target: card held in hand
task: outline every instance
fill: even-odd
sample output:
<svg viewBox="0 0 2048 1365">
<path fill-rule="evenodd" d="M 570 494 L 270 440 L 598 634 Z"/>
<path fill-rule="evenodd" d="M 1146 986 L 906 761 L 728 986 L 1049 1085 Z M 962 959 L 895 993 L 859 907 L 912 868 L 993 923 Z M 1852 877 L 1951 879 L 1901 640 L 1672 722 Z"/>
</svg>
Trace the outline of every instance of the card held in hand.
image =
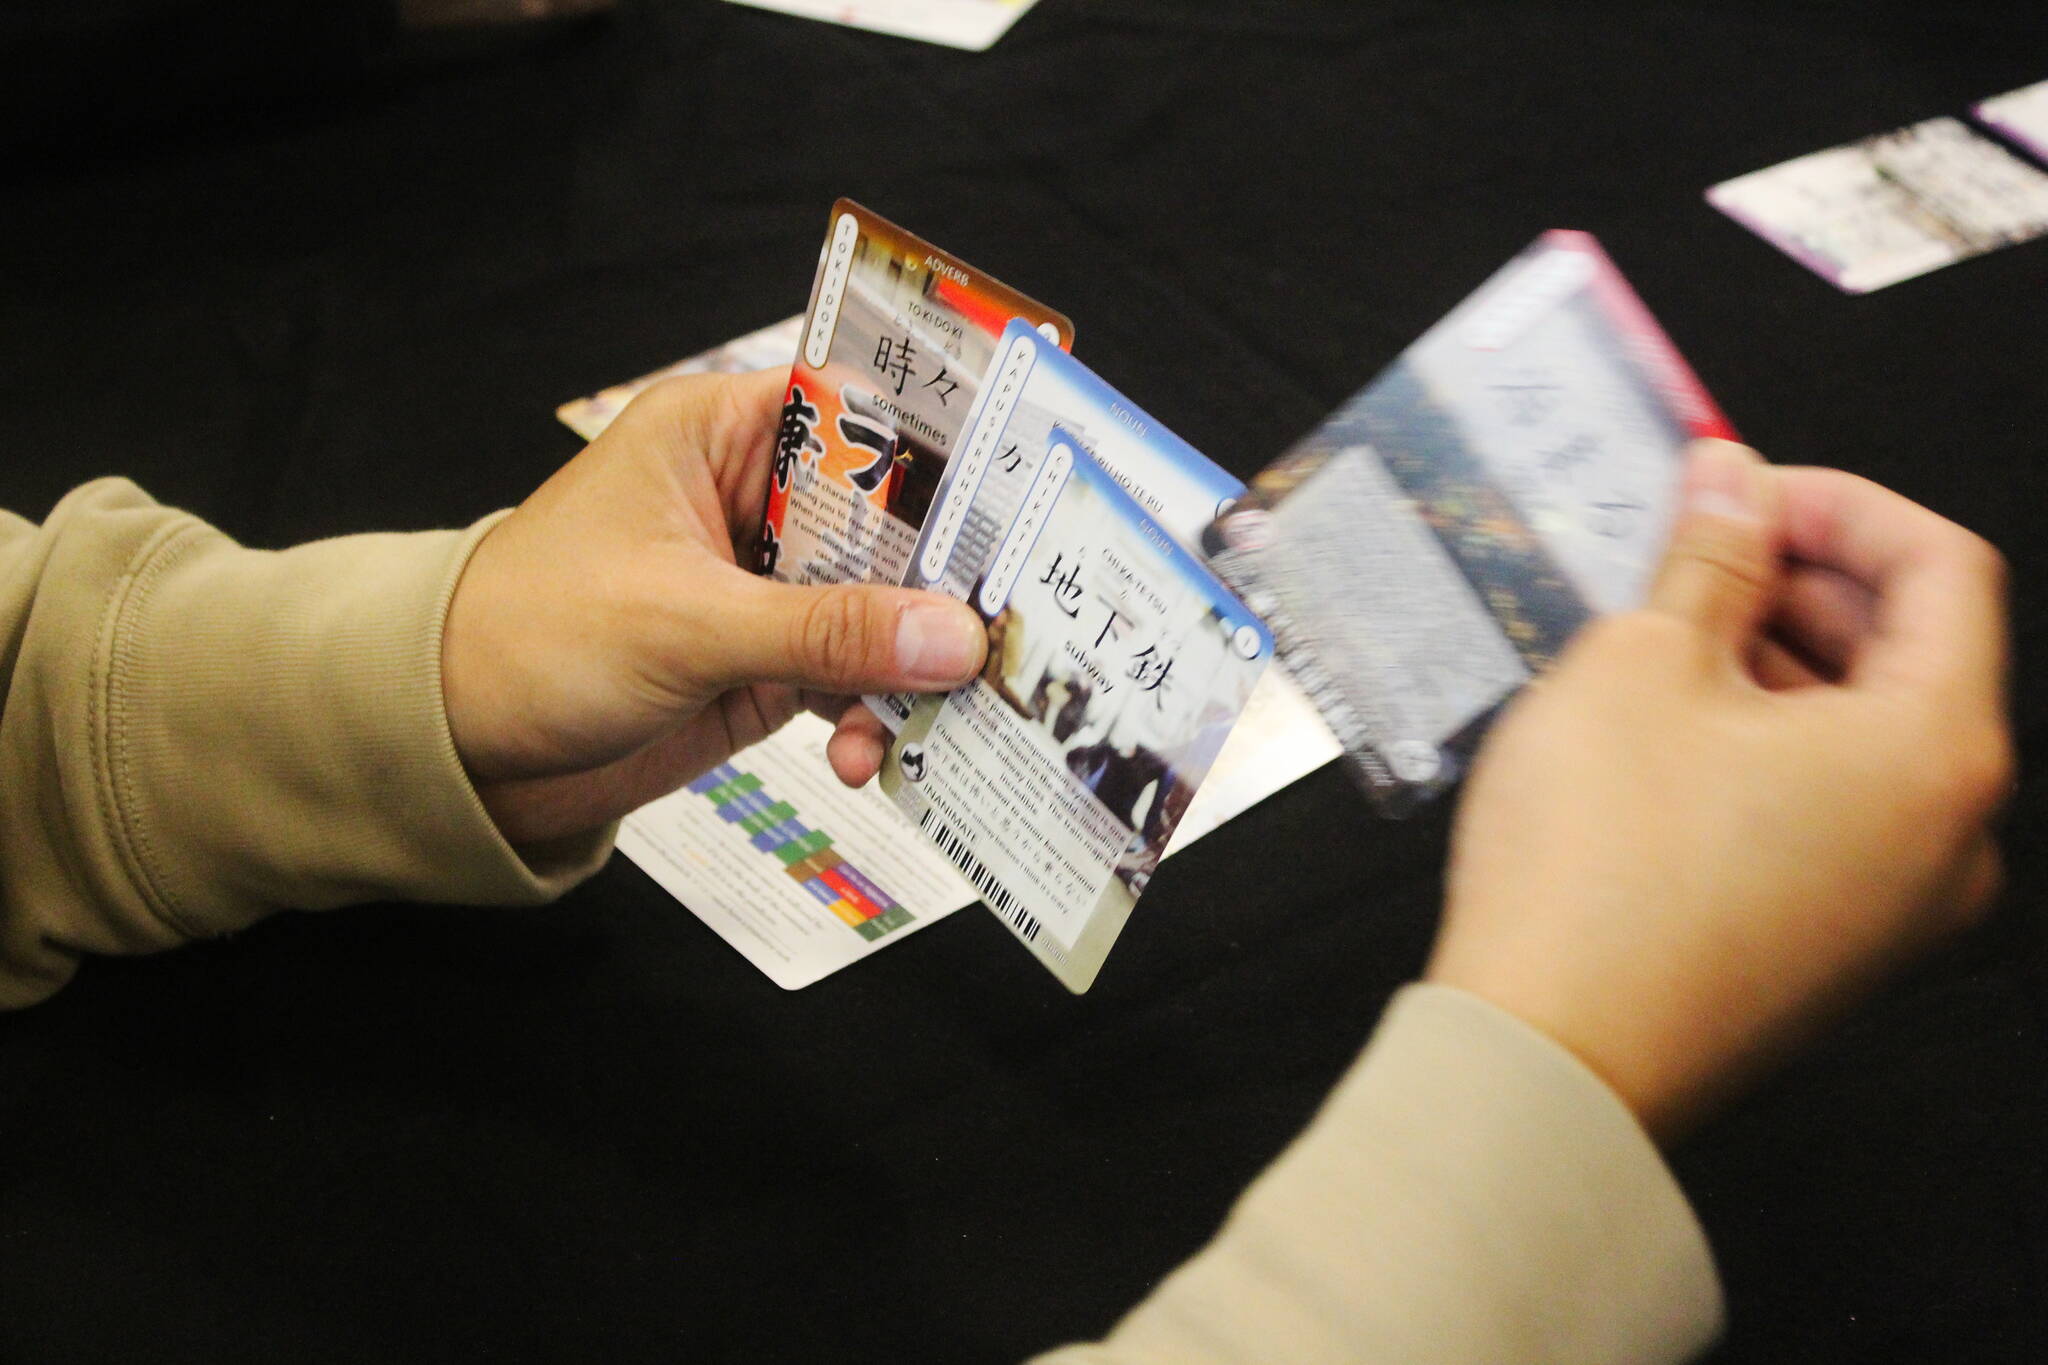
<svg viewBox="0 0 2048 1365">
<path fill-rule="evenodd" d="M 1071 991 L 1089 988 L 1271 657 L 1272 639 L 1263 625 L 1063 427 L 1052 427 L 1000 540 L 982 555 L 952 536 L 945 553 L 976 565 L 965 595 L 989 631 L 988 661 L 980 678 L 953 694 L 916 698 L 885 759 L 881 784 L 901 810 L 962 871 L 1005 925 Z"/>
<path fill-rule="evenodd" d="M 1072 345 L 1069 320 L 844 198 L 834 206 L 781 416 L 756 567 L 780 580 L 797 583 L 897 582 L 958 436 L 975 403 L 980 379 L 1007 324 L 1016 317 L 1057 349 Z"/>
<path fill-rule="evenodd" d="M 1685 444 L 1699 436 L 1733 437 L 1727 421 L 1596 241 L 1586 233 L 1551 231 L 1511 262 L 1272 467 L 1202 534 L 1210 565 L 1271 628 L 1283 663 L 1316 703 L 1382 812 L 1404 815 L 1457 780 L 1499 705 L 1552 660 L 1592 615 L 1639 604 L 1668 532 Z"/>
</svg>

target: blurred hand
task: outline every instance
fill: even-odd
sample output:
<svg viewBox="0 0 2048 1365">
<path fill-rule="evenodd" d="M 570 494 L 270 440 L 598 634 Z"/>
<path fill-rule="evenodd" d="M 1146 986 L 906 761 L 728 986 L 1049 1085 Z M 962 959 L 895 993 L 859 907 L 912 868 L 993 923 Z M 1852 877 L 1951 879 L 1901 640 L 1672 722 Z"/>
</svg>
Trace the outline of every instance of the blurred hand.
<svg viewBox="0 0 2048 1365">
<path fill-rule="evenodd" d="M 1915 951 L 1976 917 L 1994 894 L 1999 866 L 1988 824 L 2010 788 L 2013 761 L 2004 715 L 2006 651 L 2001 560 L 1977 537 L 1877 485 L 1836 471 L 1768 468 L 1742 447 L 1711 441 L 1694 450 L 1683 510 L 1648 608 L 1599 620 L 1507 712 L 1480 754 L 1457 814 L 1443 928 L 1427 974 L 1499 1004 L 1573 1050 L 1614 1087 L 1656 1136 L 1668 1138 Z"/>
<path fill-rule="evenodd" d="M 514 844 L 532 844 L 589 831 L 665 793 L 773 731 L 804 705 L 842 722 L 827 751 L 841 779 L 856 786 L 873 776 L 882 756 L 879 722 L 850 699 L 863 691 L 952 689 L 974 676 L 983 664 L 985 632 L 970 607 L 944 596 L 876 585 L 798 587 L 763 579 L 736 566 L 755 534 L 764 502 L 784 383 L 779 373 L 691 377 L 666 380 L 638 397 L 603 434 L 484 537 L 457 587 L 443 638 L 443 691 L 456 748 L 496 823 Z"/>
</svg>

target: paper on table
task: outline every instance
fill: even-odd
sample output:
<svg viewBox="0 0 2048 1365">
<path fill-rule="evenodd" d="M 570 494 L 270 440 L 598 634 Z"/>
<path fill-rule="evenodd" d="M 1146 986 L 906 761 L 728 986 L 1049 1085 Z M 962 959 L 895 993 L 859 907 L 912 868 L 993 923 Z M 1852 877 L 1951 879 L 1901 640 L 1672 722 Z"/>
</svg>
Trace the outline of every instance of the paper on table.
<svg viewBox="0 0 2048 1365">
<path fill-rule="evenodd" d="M 2048 162 L 2048 80 L 1981 101 L 1973 110 L 1978 119 L 2029 151 L 2038 158 Z"/>
<path fill-rule="evenodd" d="M 920 838 L 875 785 L 852 791 L 836 782 L 824 756 L 830 725 L 808 713 L 730 760 L 731 773 L 660 798 L 627 817 L 619 834 L 618 848 L 779 986 L 800 989 L 978 900 L 977 894 L 940 854 Z M 1337 756 L 1340 747 L 1304 696 L 1277 668 L 1268 670 L 1174 836 L 1167 857 Z M 844 861 L 824 870 L 801 846 L 816 831 L 827 838 L 810 842 Z M 789 817 L 772 819 L 781 803 L 792 807 Z"/>
<path fill-rule="evenodd" d="M 1865 293 L 2048 231 L 2048 177 L 1953 118 L 1937 118 L 1903 129 L 1817 152 L 1713 186 L 1706 194 L 1709 202 L 1846 292 Z"/>
<path fill-rule="evenodd" d="M 1037 0 L 731 0 L 752 7 L 975 51 L 990 48 Z"/>
</svg>

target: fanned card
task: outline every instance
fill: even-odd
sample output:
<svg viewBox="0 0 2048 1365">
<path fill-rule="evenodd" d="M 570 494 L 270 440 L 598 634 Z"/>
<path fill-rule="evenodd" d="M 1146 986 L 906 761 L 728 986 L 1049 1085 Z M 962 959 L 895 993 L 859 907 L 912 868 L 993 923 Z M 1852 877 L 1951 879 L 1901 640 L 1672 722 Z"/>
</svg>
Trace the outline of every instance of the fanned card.
<svg viewBox="0 0 2048 1365">
<path fill-rule="evenodd" d="M 834 206 L 781 416 L 757 567 L 779 579 L 795 583 L 898 582 L 932 496 L 977 398 L 980 380 L 1009 321 L 1018 319 L 1047 345 L 1062 350 L 1072 343 L 1072 324 L 1062 316 L 847 199 Z"/>
</svg>

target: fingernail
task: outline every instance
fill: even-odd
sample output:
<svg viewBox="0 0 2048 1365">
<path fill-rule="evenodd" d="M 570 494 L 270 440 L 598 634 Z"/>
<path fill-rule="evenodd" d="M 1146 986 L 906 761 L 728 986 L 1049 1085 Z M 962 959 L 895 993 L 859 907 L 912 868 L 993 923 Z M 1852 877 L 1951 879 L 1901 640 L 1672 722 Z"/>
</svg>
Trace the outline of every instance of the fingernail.
<svg viewBox="0 0 2048 1365">
<path fill-rule="evenodd" d="M 913 603 L 904 610 L 899 623 L 896 645 L 897 662 L 908 680 L 931 686 L 954 686 L 972 677 L 978 669 L 986 644 L 985 634 L 977 618 L 963 605 L 936 600 Z"/>
<path fill-rule="evenodd" d="M 1761 519 L 1764 496 L 1762 484 L 1765 466 L 1757 455 L 1747 447 L 1725 440 L 1709 439 L 1694 443 L 1686 470 L 1686 509 L 1691 513 L 1708 515 L 1739 522 L 1755 522 Z"/>
</svg>

